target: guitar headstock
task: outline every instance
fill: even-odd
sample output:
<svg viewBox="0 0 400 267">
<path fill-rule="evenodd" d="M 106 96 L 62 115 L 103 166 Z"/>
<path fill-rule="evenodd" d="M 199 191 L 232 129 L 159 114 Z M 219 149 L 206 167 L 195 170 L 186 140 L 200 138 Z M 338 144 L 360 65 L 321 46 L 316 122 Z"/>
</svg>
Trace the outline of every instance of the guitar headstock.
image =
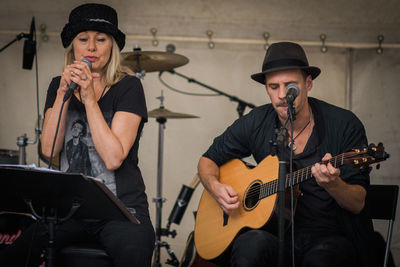
<svg viewBox="0 0 400 267">
<path fill-rule="evenodd" d="M 354 149 L 350 152 L 346 153 L 343 161 L 347 164 L 352 165 L 352 167 L 356 168 L 360 168 L 368 166 L 372 164 L 380 162 L 385 160 L 391 156 L 389 154 L 385 152 L 384 147 L 382 143 L 379 143 L 377 147 L 376 145 L 372 143 L 366 148 L 358 149 Z"/>
</svg>

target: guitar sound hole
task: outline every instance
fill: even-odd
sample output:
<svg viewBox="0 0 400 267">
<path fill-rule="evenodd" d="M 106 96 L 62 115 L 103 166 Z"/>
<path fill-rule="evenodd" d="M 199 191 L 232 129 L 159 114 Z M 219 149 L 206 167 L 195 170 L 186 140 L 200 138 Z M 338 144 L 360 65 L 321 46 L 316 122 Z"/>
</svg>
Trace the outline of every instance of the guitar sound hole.
<svg viewBox="0 0 400 267">
<path fill-rule="evenodd" d="M 246 191 L 245 195 L 244 206 L 245 210 L 251 210 L 255 208 L 259 201 L 259 199 L 261 184 L 257 181 L 250 185 L 250 187 Z"/>
</svg>

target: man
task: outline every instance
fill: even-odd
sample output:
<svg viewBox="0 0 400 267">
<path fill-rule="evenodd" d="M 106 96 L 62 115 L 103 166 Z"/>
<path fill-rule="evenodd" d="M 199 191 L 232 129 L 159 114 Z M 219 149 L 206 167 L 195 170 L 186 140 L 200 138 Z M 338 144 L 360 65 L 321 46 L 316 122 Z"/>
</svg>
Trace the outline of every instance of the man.
<svg viewBox="0 0 400 267">
<path fill-rule="evenodd" d="M 199 175 L 204 186 L 216 200 L 224 212 L 228 214 L 239 207 L 238 195 L 231 186 L 219 182 L 219 166 L 234 158 L 242 158 L 252 155 L 258 163 L 274 151 L 270 141 L 274 139 L 275 130 L 286 123 L 288 116 L 288 106 L 286 100 L 286 86 L 293 83 L 299 87 L 300 92 L 294 102 L 296 118 L 293 125 L 294 151 L 294 160 L 297 166 L 302 168 L 313 165 L 311 169 L 313 177 L 300 185 L 301 195 L 298 199 L 296 211 L 294 241 L 296 266 L 366 266 L 367 244 L 364 227 L 370 226 L 361 222 L 359 214 L 363 210 L 369 178 L 369 173 L 347 167 L 335 168 L 330 164 L 321 164 L 316 162 L 326 161 L 337 155 L 368 144 L 363 125 L 353 113 L 308 96 L 312 88 L 313 81 L 320 73 L 320 69 L 309 65 L 304 49 L 297 44 L 288 42 L 273 43 L 267 50 L 261 72 L 250 76 L 256 81 L 264 84 L 271 103 L 256 108 L 248 114 L 234 122 L 222 135 L 216 138 L 208 150 L 199 161 L 198 168 Z M 254 229 L 241 234 L 234 240 L 229 252 L 231 266 L 278 266 L 278 242 L 276 233 L 270 233 L 262 229 Z M 288 160 L 290 151 L 288 147 L 278 153 L 279 158 Z M 286 243 L 290 242 L 290 235 L 286 234 Z M 287 130 L 291 133 L 290 123 Z M 288 248 L 285 253 L 291 254 Z"/>
<path fill-rule="evenodd" d="M 72 138 L 67 142 L 66 147 L 66 154 L 69 166 L 66 172 L 84 173 L 87 175 L 92 176 L 91 171 L 91 162 L 90 162 L 88 146 L 83 142 L 82 138 L 86 136 L 87 129 L 86 128 L 86 124 L 82 120 L 78 119 L 73 122 L 71 129 Z"/>
</svg>

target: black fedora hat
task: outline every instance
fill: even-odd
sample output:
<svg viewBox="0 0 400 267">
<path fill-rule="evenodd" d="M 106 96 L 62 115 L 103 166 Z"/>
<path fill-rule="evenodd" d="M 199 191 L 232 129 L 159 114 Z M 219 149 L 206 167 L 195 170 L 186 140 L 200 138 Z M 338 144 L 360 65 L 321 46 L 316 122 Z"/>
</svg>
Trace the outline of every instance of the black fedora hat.
<svg viewBox="0 0 400 267">
<path fill-rule="evenodd" d="M 309 65 L 306 55 L 302 47 L 296 43 L 288 42 L 278 42 L 270 45 L 266 52 L 262 67 L 262 72 L 251 75 L 252 79 L 265 85 L 265 75 L 268 73 L 284 70 L 296 69 L 300 69 L 305 71 L 312 76 L 312 79 L 314 79 L 319 75 L 321 71 L 318 67 L 310 66 Z"/>
<path fill-rule="evenodd" d="M 72 10 L 69 16 L 69 21 L 64 27 L 61 34 L 62 43 L 64 48 L 68 47 L 71 43 L 75 36 L 81 32 L 89 30 L 93 30 L 109 34 L 113 36 L 120 50 L 122 50 L 125 44 L 125 34 L 121 32 L 118 28 L 118 19 L 116 11 L 111 7 L 106 5 L 100 4 L 90 3 L 88 4 L 84 4 L 77 7 Z"/>
</svg>

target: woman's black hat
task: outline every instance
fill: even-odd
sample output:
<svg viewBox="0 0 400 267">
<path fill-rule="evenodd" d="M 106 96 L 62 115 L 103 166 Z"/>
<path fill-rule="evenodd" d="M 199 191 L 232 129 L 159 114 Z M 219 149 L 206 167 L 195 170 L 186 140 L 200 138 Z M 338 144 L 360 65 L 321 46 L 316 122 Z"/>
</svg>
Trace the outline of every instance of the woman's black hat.
<svg viewBox="0 0 400 267">
<path fill-rule="evenodd" d="M 252 79 L 265 85 L 265 75 L 272 72 L 284 70 L 295 69 L 299 69 L 303 70 L 312 76 L 312 79 L 314 79 L 319 75 L 321 71 L 318 67 L 310 66 L 309 65 L 306 55 L 302 47 L 296 43 L 288 42 L 281 42 L 277 43 L 274 43 L 270 45 L 266 52 L 262 67 L 262 72 L 251 75 Z"/>
<path fill-rule="evenodd" d="M 93 30 L 109 34 L 113 36 L 120 50 L 122 50 L 125 44 L 125 34 L 121 32 L 118 28 L 118 19 L 116 11 L 111 7 L 106 5 L 100 4 L 90 3 L 79 6 L 72 10 L 69 16 L 69 21 L 64 27 L 61 34 L 62 43 L 64 48 L 68 47 L 71 43 L 75 36 L 81 32 L 89 30 Z"/>
</svg>

